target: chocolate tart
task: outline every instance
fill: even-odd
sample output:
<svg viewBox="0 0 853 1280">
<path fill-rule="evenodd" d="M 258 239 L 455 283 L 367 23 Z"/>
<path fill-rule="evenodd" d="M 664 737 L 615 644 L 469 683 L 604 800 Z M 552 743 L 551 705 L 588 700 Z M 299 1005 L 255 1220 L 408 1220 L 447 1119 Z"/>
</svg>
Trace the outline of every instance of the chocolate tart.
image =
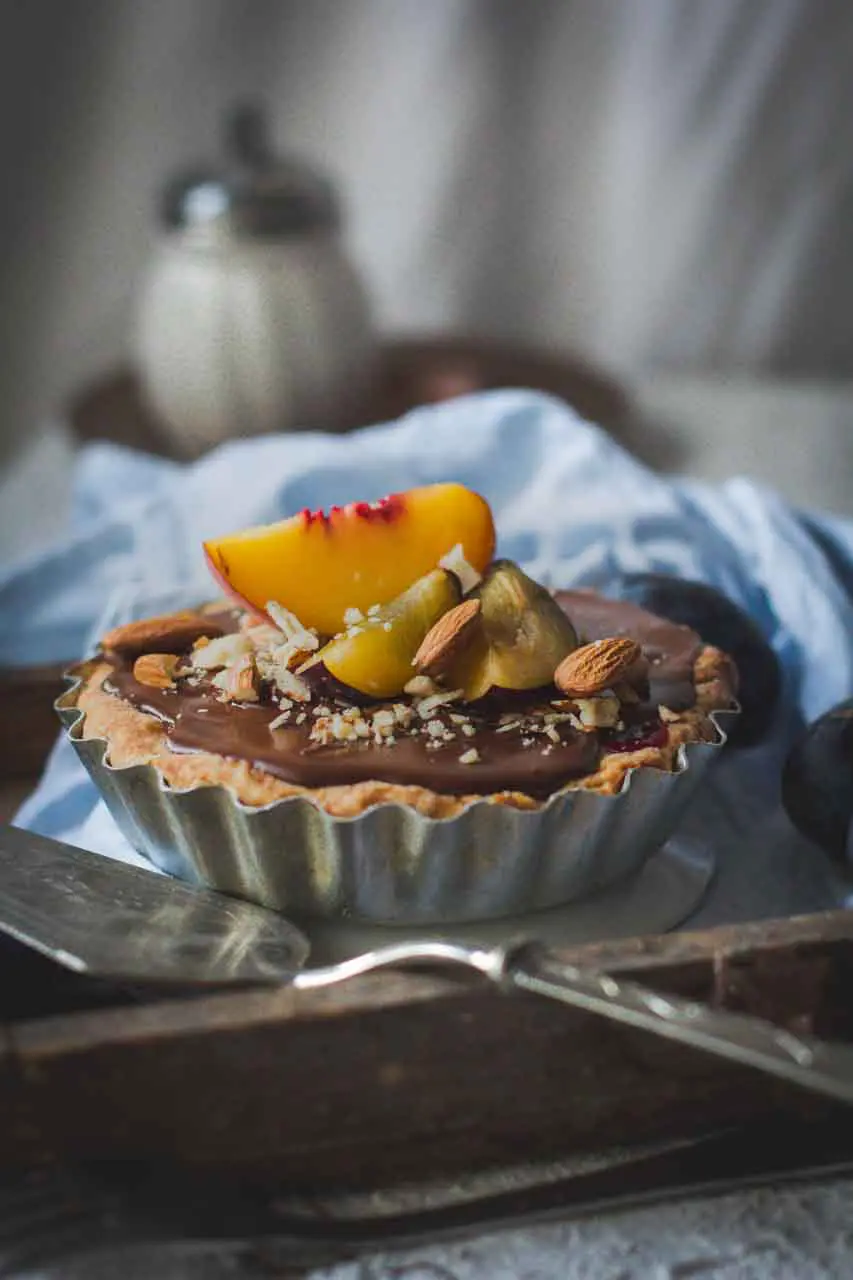
<svg viewBox="0 0 853 1280">
<path fill-rule="evenodd" d="M 249 701 L 223 700 L 223 684 L 210 669 L 193 667 L 193 647 L 185 644 L 159 688 L 136 678 L 132 657 L 105 650 L 73 671 L 74 685 L 58 704 L 74 743 L 129 841 L 164 869 L 299 915 L 356 917 L 397 922 L 481 919 L 562 904 L 630 874 L 670 835 L 705 765 L 726 739 L 719 723 L 735 710 L 736 674 L 728 657 L 690 631 L 628 604 L 581 591 L 555 594 L 584 640 L 626 635 L 638 641 L 649 666 L 647 688 L 618 705 L 598 728 L 578 718 L 579 707 L 554 687 L 525 694 L 493 694 L 471 706 L 430 694 L 373 704 L 332 681 L 319 665 L 306 673 L 308 696 L 298 702 L 262 680 Z M 208 606 L 209 629 L 223 652 L 268 642 L 237 610 Z"/>
</svg>

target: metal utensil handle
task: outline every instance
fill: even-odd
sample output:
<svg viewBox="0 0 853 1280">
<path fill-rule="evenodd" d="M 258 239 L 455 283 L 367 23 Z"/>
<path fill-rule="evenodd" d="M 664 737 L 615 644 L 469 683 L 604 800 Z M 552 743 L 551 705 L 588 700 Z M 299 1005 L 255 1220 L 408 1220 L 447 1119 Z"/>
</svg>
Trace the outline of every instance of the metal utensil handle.
<svg viewBox="0 0 853 1280">
<path fill-rule="evenodd" d="M 506 956 L 504 980 L 517 988 L 536 993 L 756 1069 L 849 1104 L 853 1104 L 853 1046 L 793 1033 L 763 1019 L 711 1007 L 696 1001 L 656 992 L 636 982 L 617 979 L 607 974 L 563 964 L 545 950 L 534 944 L 520 947 Z"/>
<path fill-rule="evenodd" d="M 299 973 L 294 984 L 301 989 L 324 987 L 374 970 L 427 962 L 449 963 L 476 970 L 500 986 L 531 992 L 753 1068 L 848 1104 L 853 1104 L 853 1046 L 822 1041 L 812 1036 L 796 1035 L 765 1020 L 713 1008 L 702 1003 L 656 992 L 635 982 L 615 979 L 608 974 L 567 965 L 536 943 L 522 943 L 508 947 L 480 948 L 460 943 L 422 941 L 396 944 L 365 953 L 345 962 Z"/>
</svg>

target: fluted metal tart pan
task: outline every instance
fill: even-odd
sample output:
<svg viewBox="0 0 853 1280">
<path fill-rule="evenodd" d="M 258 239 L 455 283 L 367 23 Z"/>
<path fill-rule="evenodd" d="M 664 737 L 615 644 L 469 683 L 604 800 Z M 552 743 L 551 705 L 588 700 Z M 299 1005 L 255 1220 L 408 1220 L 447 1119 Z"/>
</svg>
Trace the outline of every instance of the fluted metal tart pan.
<svg viewBox="0 0 853 1280">
<path fill-rule="evenodd" d="M 260 808 L 247 806 L 222 785 L 179 790 L 170 787 L 152 764 L 112 767 L 106 739 L 82 737 L 84 713 L 76 706 L 83 679 L 77 675 L 55 705 L 69 738 L 128 842 L 165 872 L 280 910 L 297 918 L 349 919 L 398 924 L 448 923 L 491 919 L 553 907 L 584 898 L 632 874 L 670 837 L 701 778 L 726 741 L 724 726 L 737 711 L 712 713 L 719 741 L 680 745 L 674 772 L 645 767 L 630 770 L 618 794 L 606 795 L 565 787 L 534 810 L 519 810 L 482 797 L 451 818 L 434 820 L 403 804 L 379 804 L 350 819 L 332 816 L 303 796 L 287 797 Z"/>
</svg>

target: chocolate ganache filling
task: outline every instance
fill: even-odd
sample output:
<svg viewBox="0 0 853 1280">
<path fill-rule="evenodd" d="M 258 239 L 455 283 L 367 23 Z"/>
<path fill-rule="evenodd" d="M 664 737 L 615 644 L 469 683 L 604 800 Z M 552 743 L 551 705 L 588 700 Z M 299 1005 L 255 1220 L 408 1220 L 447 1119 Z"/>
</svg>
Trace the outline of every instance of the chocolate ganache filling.
<svg viewBox="0 0 853 1280">
<path fill-rule="evenodd" d="M 270 727 L 281 715 L 271 691 L 263 690 L 259 703 L 223 702 L 203 672 L 198 683 L 182 682 L 174 689 L 154 689 L 133 679 L 132 662 L 109 655 L 113 669 L 103 687 L 165 723 L 170 748 L 177 752 L 206 752 L 246 761 L 290 783 L 314 789 L 376 779 L 400 785 L 418 785 L 446 794 L 491 794 L 510 789 L 537 797 L 547 796 L 572 779 L 596 770 L 602 752 L 664 744 L 667 736 L 656 711 L 660 704 L 679 711 L 695 703 L 693 668 L 702 643 L 691 629 L 663 620 L 630 603 L 609 600 L 587 591 L 562 591 L 555 595 L 584 642 L 624 634 L 638 640 L 649 663 L 649 695 L 641 704 L 622 707 L 622 727 L 583 733 L 562 717 L 543 734 L 530 728 L 539 718 L 541 728 L 562 696 L 553 688 L 521 694 L 496 692 L 476 704 L 442 706 L 434 712 L 453 738 L 446 740 L 401 732 L 389 743 L 368 739 L 320 744 L 310 736 L 319 706 L 339 712 L 356 701 L 350 692 L 315 667 L 311 701 L 294 710 L 285 725 Z M 224 630 L 235 631 L 239 625 L 235 613 L 213 614 Z M 459 715 L 469 721 L 466 733 L 459 732 Z M 459 758 L 475 750 L 475 766 Z M 395 704 L 409 704 L 412 700 L 402 695 Z"/>
</svg>

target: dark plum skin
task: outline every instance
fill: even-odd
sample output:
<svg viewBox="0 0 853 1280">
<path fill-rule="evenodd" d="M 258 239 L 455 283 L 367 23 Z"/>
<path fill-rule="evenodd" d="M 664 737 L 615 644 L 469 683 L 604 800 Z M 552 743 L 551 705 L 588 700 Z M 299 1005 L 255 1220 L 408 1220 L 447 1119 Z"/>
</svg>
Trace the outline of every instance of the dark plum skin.
<svg viewBox="0 0 853 1280">
<path fill-rule="evenodd" d="M 845 862 L 853 809 L 853 698 L 837 705 L 813 722 L 792 749 L 785 763 L 782 778 L 782 799 L 787 814 L 799 831 L 817 844 L 836 861 Z"/>
<path fill-rule="evenodd" d="M 692 628 L 706 643 L 719 648 L 732 657 L 738 669 L 740 686 L 738 697 L 742 711 L 733 728 L 727 731 L 732 745 L 752 746 L 764 737 L 772 722 L 782 689 L 782 674 L 778 658 L 754 621 L 740 608 L 720 592 L 705 584 L 666 575 L 650 573 L 623 574 L 606 586 L 604 594 L 632 602 L 659 616 Z"/>
</svg>

